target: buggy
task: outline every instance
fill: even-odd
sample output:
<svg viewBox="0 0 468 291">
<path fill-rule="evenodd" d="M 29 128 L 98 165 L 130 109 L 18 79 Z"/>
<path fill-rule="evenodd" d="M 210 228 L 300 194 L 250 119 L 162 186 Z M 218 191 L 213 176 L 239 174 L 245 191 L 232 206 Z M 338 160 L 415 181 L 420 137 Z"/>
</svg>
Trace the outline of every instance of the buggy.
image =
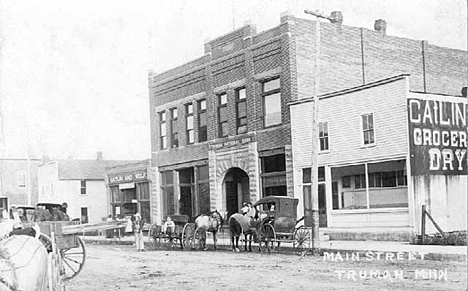
<svg viewBox="0 0 468 291">
<path fill-rule="evenodd" d="M 297 221 L 297 208 L 299 199 L 290 197 L 280 196 L 267 196 L 254 203 L 253 207 L 259 211 L 260 221 L 257 229 L 259 246 L 262 252 L 274 252 L 276 246 L 280 246 L 281 243 L 292 243 L 294 251 L 297 255 L 302 255 L 308 250 L 310 242 L 310 230 L 303 225 L 296 226 L 301 220 Z"/>
</svg>

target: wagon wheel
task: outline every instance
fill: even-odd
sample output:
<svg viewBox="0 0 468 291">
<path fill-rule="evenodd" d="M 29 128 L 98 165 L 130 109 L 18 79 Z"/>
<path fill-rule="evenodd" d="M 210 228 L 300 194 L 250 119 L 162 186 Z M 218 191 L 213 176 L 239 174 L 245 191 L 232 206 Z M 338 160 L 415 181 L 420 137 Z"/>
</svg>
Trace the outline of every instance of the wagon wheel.
<svg viewBox="0 0 468 291">
<path fill-rule="evenodd" d="M 263 225 L 262 225 L 259 231 L 259 244 L 261 252 L 273 252 L 275 251 L 275 247 L 276 235 L 274 228 L 271 224 L 265 224 Z"/>
<path fill-rule="evenodd" d="M 160 239 L 161 228 L 160 226 L 156 224 L 152 224 L 149 229 L 148 234 L 148 239 L 150 247 L 150 249 L 159 249 L 161 245 L 161 237 Z"/>
<path fill-rule="evenodd" d="M 86 256 L 86 252 L 84 242 L 78 237 L 75 238 L 78 240 L 78 246 L 76 247 L 65 249 L 61 249 L 60 252 L 62 259 L 62 263 L 64 270 L 63 277 L 65 281 L 71 279 L 77 275 L 81 271 L 84 266 Z"/>
<path fill-rule="evenodd" d="M 193 240 L 193 236 L 194 228 L 193 223 L 186 223 L 184 226 L 181 237 L 181 247 L 185 250 L 190 250 L 192 246 Z"/>
<path fill-rule="evenodd" d="M 192 246 L 195 250 L 199 250 L 207 248 L 206 247 L 206 232 L 205 228 L 201 227 L 198 227 L 195 231 L 193 235 Z"/>
<path fill-rule="evenodd" d="M 308 228 L 304 226 L 301 226 L 295 230 L 293 237 L 293 248 L 296 255 L 304 255 L 307 251 L 309 249 L 310 243 L 310 233 Z"/>
<path fill-rule="evenodd" d="M 47 275 L 48 291 L 60 291 L 65 290 L 65 286 L 62 280 L 60 269 L 60 256 L 52 252 L 51 251 L 48 255 L 47 262 Z"/>
</svg>

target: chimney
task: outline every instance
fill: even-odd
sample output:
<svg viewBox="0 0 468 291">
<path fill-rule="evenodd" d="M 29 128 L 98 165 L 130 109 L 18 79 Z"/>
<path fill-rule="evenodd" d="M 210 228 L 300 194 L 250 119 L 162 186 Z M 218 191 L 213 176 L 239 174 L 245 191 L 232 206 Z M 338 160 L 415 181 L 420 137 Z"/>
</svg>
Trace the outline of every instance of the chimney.
<svg viewBox="0 0 468 291">
<path fill-rule="evenodd" d="M 461 92 L 463 97 L 467 97 L 467 87 L 462 87 L 462 88 Z"/>
<path fill-rule="evenodd" d="M 375 30 L 381 32 L 383 36 L 384 35 L 386 34 L 386 30 L 387 26 L 386 21 L 382 19 L 377 19 L 379 20 L 375 20 L 374 27 Z"/>
<path fill-rule="evenodd" d="M 97 151 L 97 160 L 99 161 L 103 160 L 103 152 L 101 151 Z"/>
<path fill-rule="evenodd" d="M 332 11 L 330 18 L 330 22 L 336 24 L 340 24 L 340 26 L 343 22 L 343 16 L 341 11 L 334 11 L 333 13 Z"/>
</svg>

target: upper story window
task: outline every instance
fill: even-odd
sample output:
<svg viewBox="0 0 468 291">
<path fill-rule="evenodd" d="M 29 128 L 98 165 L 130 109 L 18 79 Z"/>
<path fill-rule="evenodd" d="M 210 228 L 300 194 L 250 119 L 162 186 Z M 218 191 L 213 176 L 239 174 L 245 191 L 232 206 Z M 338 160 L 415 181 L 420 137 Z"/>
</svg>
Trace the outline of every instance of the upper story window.
<svg viewBox="0 0 468 291">
<path fill-rule="evenodd" d="M 206 100 L 201 100 L 199 101 L 198 102 L 198 142 L 202 142 L 207 141 L 207 113 Z"/>
<path fill-rule="evenodd" d="M 177 147 L 179 146 L 178 135 L 178 113 L 177 108 L 174 108 L 170 109 L 170 115 L 171 121 L 170 119 L 171 135 L 171 147 Z"/>
<path fill-rule="evenodd" d="M 363 144 L 366 145 L 373 144 L 375 143 L 374 132 L 374 128 L 373 115 L 372 113 L 370 114 L 366 114 L 362 115 L 362 119 L 363 139 Z"/>
<path fill-rule="evenodd" d="M 329 150 L 328 130 L 328 123 L 326 122 L 322 122 L 318 124 L 319 141 L 320 147 L 320 151 L 324 151 Z"/>
<path fill-rule="evenodd" d="M 241 134 L 247 132 L 247 108 L 246 95 L 246 91 L 245 87 L 240 89 L 236 90 L 236 126 L 237 134 Z"/>
<path fill-rule="evenodd" d="M 26 172 L 22 171 L 21 171 L 19 172 L 18 173 L 18 186 L 21 187 L 26 187 Z"/>
<path fill-rule="evenodd" d="M 228 94 L 224 93 L 218 96 L 218 137 L 224 137 L 228 136 L 228 121 L 227 100 L 227 95 Z"/>
<path fill-rule="evenodd" d="M 160 125 L 160 149 L 166 149 L 167 147 L 167 137 L 166 118 L 166 113 L 167 112 L 163 111 L 159 113 Z"/>
<path fill-rule="evenodd" d="M 281 124 L 282 115 L 281 114 L 281 101 L 280 84 L 280 80 L 281 79 L 277 78 L 272 80 L 264 82 L 262 87 L 263 105 L 263 115 L 264 127 L 268 127 Z"/>
<path fill-rule="evenodd" d="M 83 179 L 81 182 L 81 188 L 80 186 L 81 190 L 81 194 L 83 195 L 87 194 L 86 183 L 85 179 L 84 181 Z"/>
<path fill-rule="evenodd" d="M 191 103 L 187 104 L 186 105 L 186 132 L 187 144 L 191 144 L 194 143 L 194 128 L 193 109 L 193 104 Z"/>
</svg>

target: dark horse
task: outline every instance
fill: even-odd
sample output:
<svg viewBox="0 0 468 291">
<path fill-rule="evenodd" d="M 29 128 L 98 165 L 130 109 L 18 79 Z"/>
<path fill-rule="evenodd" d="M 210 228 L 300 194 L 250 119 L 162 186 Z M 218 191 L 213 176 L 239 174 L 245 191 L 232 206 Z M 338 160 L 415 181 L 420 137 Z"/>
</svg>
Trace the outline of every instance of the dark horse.
<svg viewBox="0 0 468 291">
<path fill-rule="evenodd" d="M 259 222 L 258 219 L 258 214 L 256 210 L 254 214 L 248 213 L 243 215 L 238 213 L 231 215 L 228 221 L 228 224 L 230 232 L 232 246 L 232 250 L 239 253 L 239 247 L 238 245 L 240 236 L 243 234 L 245 243 L 244 250 L 251 252 L 252 250 L 251 243 L 252 245 L 252 240 L 257 234 L 256 228 Z M 247 241 L 249 241 L 249 247 L 247 250 Z"/>
<path fill-rule="evenodd" d="M 216 209 L 208 214 L 202 214 L 198 216 L 195 220 L 196 228 L 200 227 L 205 229 L 205 231 L 213 233 L 214 249 L 218 248 L 217 247 L 217 239 L 216 235 L 224 224 L 224 220 L 221 215 Z M 203 248 L 206 249 L 206 240 L 201 243 L 203 244 Z"/>
</svg>

